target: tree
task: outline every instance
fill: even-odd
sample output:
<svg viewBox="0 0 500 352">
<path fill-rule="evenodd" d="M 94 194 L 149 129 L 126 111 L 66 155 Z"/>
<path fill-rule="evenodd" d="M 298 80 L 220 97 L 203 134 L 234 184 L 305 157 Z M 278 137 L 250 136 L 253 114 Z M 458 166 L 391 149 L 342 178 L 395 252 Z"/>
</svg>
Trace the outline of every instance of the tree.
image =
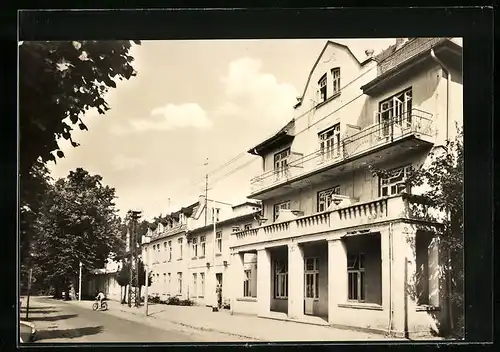
<svg viewBox="0 0 500 352">
<path fill-rule="evenodd" d="M 128 285 L 130 282 L 130 264 L 124 260 L 121 267 L 120 271 L 116 274 L 116 278 L 117 282 L 123 291 L 123 293 L 121 299 L 121 303 L 124 304 L 126 303 L 126 289 Z"/>
<path fill-rule="evenodd" d="M 464 278 L 463 247 L 464 223 L 463 215 L 464 193 L 464 176 L 463 129 L 457 128 L 458 132 L 454 141 L 449 141 L 443 152 L 439 155 L 431 154 L 433 158 L 429 166 L 414 169 L 406 180 L 406 189 L 411 190 L 420 187 L 424 190 L 417 195 L 409 196 L 419 200 L 410 210 L 415 215 L 422 219 L 443 224 L 438 234 L 433 240 L 438 246 L 441 258 L 445 258 L 445 262 L 440 265 L 439 272 L 441 289 L 445 289 L 449 297 L 449 307 L 450 333 L 458 337 L 464 337 Z M 412 278 L 413 285 L 409 285 L 408 292 L 415 297 L 415 287 L 418 283 L 418 278 Z M 373 172 L 379 176 L 386 176 L 390 173 L 385 170 L 378 170 L 373 167 Z"/>
<path fill-rule="evenodd" d="M 35 233 L 33 227 L 40 209 L 40 200 L 47 190 L 48 174 L 46 163 L 51 160 L 56 162 L 56 157 L 65 157 L 57 142 L 61 137 L 70 141 L 75 148 L 78 144 L 71 138 L 72 125 L 77 125 L 82 130 L 88 130 L 82 119 L 86 111 L 95 108 L 101 115 L 111 108 L 103 98 L 108 90 L 116 87 L 115 79 L 124 80 L 137 75 L 131 64 L 134 59 L 128 54 L 131 47 L 130 41 L 67 41 L 65 42 L 23 42 L 19 47 L 19 94 L 20 106 L 19 117 L 20 139 L 20 200 L 21 204 L 20 225 L 21 263 L 25 264 L 29 247 Z M 133 41 L 139 45 L 140 41 Z"/>
<path fill-rule="evenodd" d="M 61 42 L 23 42 L 19 47 L 19 78 L 20 122 L 21 174 L 28 172 L 33 164 L 40 158 L 44 162 L 65 156 L 58 146 L 57 140 L 61 137 L 70 141 L 74 147 L 79 145 L 72 140 L 71 133 L 73 128 L 70 124 L 77 125 L 82 130 L 88 130 L 82 119 L 86 111 L 95 108 L 102 115 L 110 108 L 103 96 L 111 88 L 117 88 L 114 79 L 129 79 L 137 74 L 131 64 L 134 58 L 128 54 L 131 47 L 130 41 L 63 41 Z M 134 43 L 140 44 L 139 40 Z"/>
<path fill-rule="evenodd" d="M 45 280 L 55 289 L 57 297 L 62 290 L 67 292 L 72 279 L 78 275 L 80 260 L 83 264 L 84 270 L 89 271 L 103 267 L 111 253 L 118 253 L 123 245 L 119 229 L 120 220 L 113 202 L 115 198 L 115 189 L 102 185 L 102 177 L 98 175 L 92 175 L 79 167 L 76 171 L 71 171 L 66 179 L 59 179 L 50 189 L 44 202 L 38 223 L 38 234 L 33 251 L 35 255 L 35 260 L 46 274 Z"/>
</svg>

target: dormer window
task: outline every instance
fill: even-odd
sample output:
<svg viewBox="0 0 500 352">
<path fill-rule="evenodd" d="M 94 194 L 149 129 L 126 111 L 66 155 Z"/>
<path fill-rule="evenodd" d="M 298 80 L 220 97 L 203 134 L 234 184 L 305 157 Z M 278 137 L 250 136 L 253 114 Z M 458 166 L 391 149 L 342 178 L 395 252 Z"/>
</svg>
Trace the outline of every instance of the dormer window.
<svg viewBox="0 0 500 352">
<path fill-rule="evenodd" d="M 335 68 L 331 70 L 332 78 L 332 95 L 334 95 L 340 92 L 340 68 Z"/>
<path fill-rule="evenodd" d="M 327 97 L 327 76 L 325 73 L 320 80 L 318 82 L 319 103 L 326 101 Z"/>
</svg>

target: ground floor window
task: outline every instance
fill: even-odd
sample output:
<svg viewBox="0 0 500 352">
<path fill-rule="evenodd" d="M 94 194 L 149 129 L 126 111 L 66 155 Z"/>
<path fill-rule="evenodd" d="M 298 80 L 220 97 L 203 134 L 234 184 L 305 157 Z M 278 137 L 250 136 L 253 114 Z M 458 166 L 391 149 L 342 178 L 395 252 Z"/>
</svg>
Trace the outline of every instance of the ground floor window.
<svg viewBox="0 0 500 352">
<path fill-rule="evenodd" d="M 438 292 L 439 282 L 439 261 L 438 250 L 433 240 L 433 234 L 425 232 L 418 231 L 415 236 L 416 268 L 416 276 L 415 281 L 416 285 L 417 301 L 417 305 L 431 305 L 438 306 L 439 304 Z"/>
<path fill-rule="evenodd" d="M 365 302 L 365 277 L 364 254 L 362 253 L 348 255 L 348 300 L 353 301 L 361 302 Z"/>
<path fill-rule="evenodd" d="M 197 274 L 195 273 L 193 273 L 193 295 L 197 295 Z"/>
<path fill-rule="evenodd" d="M 177 274 L 178 286 L 178 290 L 177 292 L 180 296 L 182 293 L 182 272 L 178 272 Z"/>
<path fill-rule="evenodd" d="M 244 273 L 244 278 L 245 276 L 244 283 L 244 290 L 243 296 L 246 297 L 252 297 L 251 286 L 251 270 L 245 270 Z"/>
<path fill-rule="evenodd" d="M 200 273 L 200 280 L 201 292 L 201 296 L 204 296 L 205 292 L 205 275 L 204 273 Z"/>
<path fill-rule="evenodd" d="M 274 262 L 275 273 L 274 278 L 274 298 L 285 299 L 288 297 L 288 265 L 287 261 L 282 260 L 278 260 Z"/>
</svg>

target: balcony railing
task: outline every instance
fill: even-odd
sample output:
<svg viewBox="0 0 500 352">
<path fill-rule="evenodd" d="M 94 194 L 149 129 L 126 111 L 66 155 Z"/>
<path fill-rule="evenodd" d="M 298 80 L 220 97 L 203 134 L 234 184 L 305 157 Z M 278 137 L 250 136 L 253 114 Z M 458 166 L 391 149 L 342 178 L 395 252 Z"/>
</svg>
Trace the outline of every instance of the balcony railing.
<svg viewBox="0 0 500 352">
<path fill-rule="evenodd" d="M 386 116 L 377 116 L 378 120 L 381 121 L 343 139 L 340 144 L 320 149 L 310 154 L 303 156 L 299 154 L 295 153 L 286 167 L 278 168 L 264 173 L 256 177 L 251 180 L 251 189 L 252 193 L 258 192 L 262 190 L 288 181 L 292 179 L 306 174 L 322 168 L 328 165 L 333 165 L 380 146 L 389 144 L 408 135 L 415 134 L 424 135 L 430 137 L 433 135 L 433 127 L 432 114 L 426 112 L 418 109 L 413 109 L 391 118 L 383 119 Z"/>
<path fill-rule="evenodd" d="M 374 223 L 373 222 L 394 220 L 402 218 L 424 218 L 411 206 L 417 203 L 405 194 L 395 195 L 397 196 L 384 197 L 364 202 L 360 202 L 319 213 L 310 215 L 297 217 L 294 219 L 261 226 L 257 228 L 233 233 L 235 237 L 232 242 L 232 246 L 240 246 L 272 240 L 276 240 L 336 230 Z"/>
</svg>

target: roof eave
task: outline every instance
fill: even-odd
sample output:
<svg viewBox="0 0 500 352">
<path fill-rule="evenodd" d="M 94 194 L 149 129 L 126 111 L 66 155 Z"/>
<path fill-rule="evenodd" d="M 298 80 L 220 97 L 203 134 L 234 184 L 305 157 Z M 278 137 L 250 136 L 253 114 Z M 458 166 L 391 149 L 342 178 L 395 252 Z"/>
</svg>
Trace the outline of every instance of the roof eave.
<svg viewBox="0 0 500 352">
<path fill-rule="evenodd" d="M 385 82 L 389 79 L 393 78 L 402 73 L 405 72 L 412 67 L 427 59 L 428 55 L 430 58 L 430 50 L 437 50 L 446 47 L 451 43 L 452 45 L 457 47 L 461 49 L 459 45 L 450 41 L 444 41 L 429 49 L 424 51 L 401 63 L 395 66 L 389 70 L 378 76 L 371 81 L 361 87 L 362 92 L 368 95 L 377 89 L 381 84 Z"/>
</svg>

